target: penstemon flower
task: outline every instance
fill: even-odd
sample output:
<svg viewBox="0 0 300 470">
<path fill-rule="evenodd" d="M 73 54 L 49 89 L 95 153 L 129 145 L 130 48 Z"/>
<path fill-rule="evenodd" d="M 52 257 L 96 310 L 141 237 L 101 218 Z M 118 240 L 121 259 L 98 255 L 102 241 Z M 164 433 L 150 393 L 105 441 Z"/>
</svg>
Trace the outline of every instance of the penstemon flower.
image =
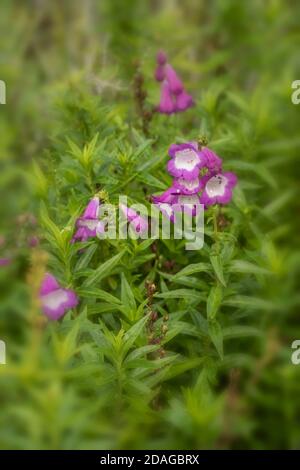
<svg viewBox="0 0 300 470">
<path fill-rule="evenodd" d="M 88 204 L 82 216 L 77 219 L 76 224 L 77 229 L 72 239 L 72 243 L 79 241 L 83 241 L 81 242 L 87 241 L 89 238 L 97 236 L 96 235 L 97 228 L 100 223 L 98 219 L 99 209 L 100 204 L 99 197 L 94 197 Z"/>
<path fill-rule="evenodd" d="M 157 108 L 158 112 L 165 114 L 170 114 L 184 111 L 194 105 L 194 99 L 187 93 L 181 80 L 171 65 L 167 63 L 167 58 L 164 52 L 160 51 L 157 56 L 157 67 L 155 71 L 155 78 L 158 82 L 162 82 L 161 89 L 161 95 L 160 102 Z"/>
<path fill-rule="evenodd" d="M 125 216 L 128 222 L 130 222 L 132 226 L 137 233 L 143 233 L 147 231 L 148 229 L 148 222 L 145 218 L 140 215 L 135 211 L 133 209 L 129 208 L 123 204 L 120 204 L 120 208 Z"/>
<path fill-rule="evenodd" d="M 187 179 L 181 177 L 181 178 L 174 179 L 172 188 L 173 188 L 175 192 L 184 195 L 191 195 L 197 193 L 201 190 L 202 186 L 201 179 L 197 178 L 191 180 L 187 180 Z"/>
<path fill-rule="evenodd" d="M 0 258 L 0 266 L 6 266 L 10 264 L 11 262 L 12 261 L 8 258 Z"/>
<path fill-rule="evenodd" d="M 201 153 L 205 155 L 206 161 L 206 165 L 209 170 L 214 172 L 218 172 L 221 171 L 222 167 L 222 159 L 213 152 L 213 151 L 206 147 L 202 147 L 201 149 Z"/>
<path fill-rule="evenodd" d="M 195 180 L 199 175 L 200 169 L 206 166 L 206 158 L 204 154 L 196 149 L 193 143 L 186 143 L 184 144 L 178 144 L 180 145 L 173 144 L 169 149 L 169 154 L 171 158 L 168 163 L 167 168 L 169 173 L 177 178 L 183 178 L 187 180 Z"/>
<path fill-rule="evenodd" d="M 197 208 L 201 203 L 200 198 L 198 194 L 194 194 L 192 195 L 182 195 L 176 196 L 176 198 L 174 208 L 175 212 L 181 211 L 182 213 L 182 209 L 185 212 L 190 214 L 194 216 L 197 214 Z"/>
<path fill-rule="evenodd" d="M 232 191 L 233 187 L 237 184 L 237 178 L 235 174 L 230 172 L 220 172 L 213 175 L 208 175 L 204 176 L 202 180 L 204 187 L 203 192 L 200 199 L 202 204 L 203 204 L 207 207 L 216 204 L 227 204 L 231 201 L 232 197 Z"/>
<path fill-rule="evenodd" d="M 46 273 L 42 282 L 40 293 L 40 298 L 42 309 L 45 315 L 51 320 L 57 320 L 63 316 L 66 312 L 68 310 L 76 307 L 78 303 L 78 299 L 74 291 L 67 289 L 61 288 L 54 276 L 48 273 Z"/>
<path fill-rule="evenodd" d="M 157 109 L 160 113 L 165 114 L 170 114 L 174 113 L 176 109 L 175 105 L 168 82 L 164 80 L 161 87 L 161 95 L 160 102 Z"/>
</svg>

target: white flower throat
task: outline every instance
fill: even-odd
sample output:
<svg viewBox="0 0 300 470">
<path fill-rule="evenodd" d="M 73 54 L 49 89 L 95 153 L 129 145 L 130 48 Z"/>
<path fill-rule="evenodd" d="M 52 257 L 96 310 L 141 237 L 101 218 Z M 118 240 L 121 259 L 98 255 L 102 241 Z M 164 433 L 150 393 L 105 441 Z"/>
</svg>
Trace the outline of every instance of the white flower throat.
<svg viewBox="0 0 300 470">
<path fill-rule="evenodd" d="M 195 166 L 199 163 L 199 157 L 197 153 L 190 149 L 186 149 L 176 152 L 175 157 L 175 166 L 181 168 L 188 170 L 193 170 Z"/>
<path fill-rule="evenodd" d="M 224 175 L 218 174 L 209 179 L 209 180 L 206 185 L 206 191 L 209 197 L 222 196 L 223 196 L 226 188 L 227 181 L 228 181 L 226 177 Z"/>
</svg>

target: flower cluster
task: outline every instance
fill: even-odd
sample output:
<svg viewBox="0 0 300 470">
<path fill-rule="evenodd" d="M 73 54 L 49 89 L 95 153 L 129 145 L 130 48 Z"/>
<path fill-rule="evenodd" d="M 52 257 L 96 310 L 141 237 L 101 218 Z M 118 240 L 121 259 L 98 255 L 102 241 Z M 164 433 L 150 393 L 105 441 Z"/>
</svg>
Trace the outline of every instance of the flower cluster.
<svg viewBox="0 0 300 470">
<path fill-rule="evenodd" d="M 157 56 L 157 67 L 155 73 L 155 77 L 157 81 L 161 82 L 161 95 L 160 102 L 157 108 L 157 111 L 164 114 L 171 114 L 184 111 L 194 105 L 193 99 L 185 90 L 182 82 L 175 71 L 169 63 L 167 63 L 167 58 L 165 53 L 161 51 Z"/>
<path fill-rule="evenodd" d="M 222 171 L 222 160 L 213 151 L 206 147 L 199 147 L 197 142 L 188 142 L 179 145 L 173 144 L 169 149 L 170 160 L 168 161 L 167 168 L 169 174 L 173 176 L 173 183 L 164 193 L 159 196 L 152 196 L 153 202 L 160 210 L 165 215 L 174 223 L 178 207 L 188 211 L 192 211 L 192 215 L 196 215 L 197 205 L 202 204 L 206 207 L 216 204 L 228 204 L 232 197 L 232 190 L 237 182 L 236 174 Z"/>
</svg>

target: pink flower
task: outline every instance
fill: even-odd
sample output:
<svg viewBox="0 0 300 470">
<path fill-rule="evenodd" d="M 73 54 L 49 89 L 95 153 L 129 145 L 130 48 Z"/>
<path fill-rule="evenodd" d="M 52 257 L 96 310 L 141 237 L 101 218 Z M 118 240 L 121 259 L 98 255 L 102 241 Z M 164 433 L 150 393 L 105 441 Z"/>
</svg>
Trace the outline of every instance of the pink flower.
<svg viewBox="0 0 300 470">
<path fill-rule="evenodd" d="M 161 96 L 159 106 L 157 107 L 157 111 L 163 114 L 170 114 L 184 111 L 194 105 L 193 98 L 185 91 L 183 83 L 172 66 L 167 62 L 167 58 L 164 52 L 160 51 L 157 56 L 157 67 L 155 71 L 155 79 L 160 82 L 162 82 L 161 91 Z"/>
<path fill-rule="evenodd" d="M 157 60 L 158 65 L 165 65 L 167 61 L 167 57 L 164 51 L 159 51 L 156 58 Z"/>
<path fill-rule="evenodd" d="M 127 219 L 128 222 L 130 222 L 136 233 L 143 233 L 147 231 L 148 229 L 148 222 L 145 218 L 140 215 L 135 211 L 133 209 L 129 208 L 123 204 L 118 205 Z"/>
<path fill-rule="evenodd" d="M 7 266 L 11 263 L 11 259 L 7 258 L 0 258 L 0 266 Z"/>
<path fill-rule="evenodd" d="M 187 180 L 187 179 L 181 177 L 181 178 L 174 179 L 172 187 L 173 187 L 176 192 L 181 194 L 184 195 L 191 195 L 197 193 L 201 190 L 202 186 L 201 180 L 197 177 L 197 178 L 191 180 Z"/>
<path fill-rule="evenodd" d="M 227 204 L 231 201 L 232 197 L 232 190 L 237 183 L 237 178 L 235 174 L 230 172 L 226 172 L 222 173 L 221 172 L 214 175 L 208 175 L 202 178 L 203 182 L 204 188 L 203 192 L 201 196 L 201 203 L 205 205 L 206 207 L 211 205 L 218 204 Z"/>
<path fill-rule="evenodd" d="M 158 65 L 155 71 L 155 79 L 160 82 L 164 80 L 165 76 L 164 67 L 160 65 Z"/>
<path fill-rule="evenodd" d="M 68 289 L 64 289 L 60 287 L 55 277 L 48 273 L 46 273 L 42 282 L 40 293 L 40 297 L 42 309 L 45 315 L 51 320 L 57 320 L 63 316 L 66 312 L 68 310 L 76 307 L 78 303 L 78 299 L 74 291 Z"/>
<path fill-rule="evenodd" d="M 158 111 L 161 113 L 166 114 L 170 114 L 174 113 L 176 109 L 175 105 L 171 92 L 168 82 L 164 80 L 161 86 L 161 95 L 160 102 L 158 106 Z"/>
<path fill-rule="evenodd" d="M 206 161 L 206 165 L 209 170 L 213 172 L 217 172 L 221 171 L 222 165 L 222 159 L 213 152 L 213 151 L 206 147 L 202 147 L 201 152 L 205 155 Z"/>
<path fill-rule="evenodd" d="M 193 98 L 184 90 L 183 90 L 176 96 L 176 100 L 175 105 L 177 111 L 182 112 L 189 108 L 193 106 L 194 104 Z"/>
<path fill-rule="evenodd" d="M 169 154 L 171 158 L 168 163 L 167 168 L 169 173 L 177 178 L 183 178 L 187 180 L 195 180 L 199 175 L 200 169 L 206 166 L 206 159 L 204 155 L 196 150 L 193 144 L 189 143 L 180 144 L 179 145 L 173 144 L 169 149 Z"/>
<path fill-rule="evenodd" d="M 95 197 L 90 200 L 82 216 L 77 219 L 76 224 L 77 229 L 72 239 L 72 244 L 76 241 L 82 241 L 82 242 L 86 241 L 90 238 L 96 236 L 97 227 L 99 223 L 98 217 L 100 204 L 99 197 Z"/>
<path fill-rule="evenodd" d="M 180 80 L 175 71 L 170 64 L 166 64 L 165 67 L 165 75 L 170 87 L 171 92 L 176 95 L 179 95 L 183 90 L 184 89 L 182 81 Z"/>
<path fill-rule="evenodd" d="M 182 195 L 176 196 L 176 201 L 174 207 L 175 212 L 183 211 L 192 215 L 195 216 L 197 212 L 197 208 L 201 203 L 199 195 L 195 194 L 191 195 Z"/>
</svg>

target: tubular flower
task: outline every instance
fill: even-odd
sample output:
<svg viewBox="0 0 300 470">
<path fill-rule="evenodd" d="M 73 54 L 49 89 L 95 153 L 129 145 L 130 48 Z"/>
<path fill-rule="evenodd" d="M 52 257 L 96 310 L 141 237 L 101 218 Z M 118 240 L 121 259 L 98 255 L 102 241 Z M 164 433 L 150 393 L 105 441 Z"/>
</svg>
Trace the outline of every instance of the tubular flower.
<svg viewBox="0 0 300 470">
<path fill-rule="evenodd" d="M 99 197 L 95 197 L 90 200 L 82 216 L 77 219 L 76 224 L 76 231 L 72 239 L 72 244 L 76 241 L 82 241 L 82 242 L 86 241 L 90 238 L 96 236 L 96 232 L 99 222 L 98 218 L 100 202 Z"/>
<path fill-rule="evenodd" d="M 194 216 L 197 214 L 197 208 L 201 203 L 199 195 L 195 194 L 191 195 L 182 195 L 176 196 L 176 201 L 174 207 L 175 212 L 182 211 L 183 208 L 183 211 L 190 214 Z"/>
<path fill-rule="evenodd" d="M 194 105 L 194 99 L 185 91 L 183 83 L 172 66 L 168 63 L 166 54 L 161 50 L 157 55 L 157 67 L 155 71 L 155 78 L 158 82 L 162 82 L 161 89 L 161 96 L 159 106 L 157 107 L 157 111 L 163 114 L 170 114 L 178 112 L 182 112 Z"/>
<path fill-rule="evenodd" d="M 221 171 L 222 167 L 222 159 L 213 152 L 213 151 L 206 147 L 201 148 L 201 153 L 205 155 L 206 161 L 206 165 L 209 170 L 213 172 L 217 172 Z"/>
<path fill-rule="evenodd" d="M 190 143 L 183 144 L 178 145 L 174 144 L 169 148 L 169 154 L 171 158 L 168 163 L 167 168 L 169 173 L 177 178 L 183 178 L 187 180 L 194 180 L 198 177 L 200 169 L 206 166 L 206 159 L 205 155 L 195 149 L 194 145 Z"/>
<path fill-rule="evenodd" d="M 188 180 L 183 178 L 177 178 L 179 179 L 174 179 L 173 183 L 173 187 L 177 194 L 178 193 L 179 193 L 183 195 L 191 195 L 197 193 L 201 190 L 202 186 L 201 181 L 198 177 L 192 180 Z"/>
<path fill-rule="evenodd" d="M 68 310 L 76 307 L 78 303 L 78 299 L 74 291 L 67 289 L 61 288 L 53 275 L 46 273 L 42 282 L 40 293 L 40 298 L 42 309 L 45 315 L 51 320 L 57 320 L 63 316 L 66 312 Z"/>
<path fill-rule="evenodd" d="M 206 207 L 212 205 L 217 204 L 227 204 L 231 201 L 232 197 L 232 191 L 233 187 L 237 184 L 237 178 L 235 174 L 230 172 L 226 172 L 222 173 L 220 172 L 214 175 L 208 175 L 203 178 L 203 183 L 204 187 L 203 192 L 200 199 L 202 204 L 204 204 Z"/>
<path fill-rule="evenodd" d="M 182 90 L 176 97 L 175 105 L 176 109 L 176 111 L 181 112 L 182 112 L 191 107 L 194 105 L 194 101 L 192 97 L 184 90 Z"/>
<path fill-rule="evenodd" d="M 157 109 L 161 113 L 166 114 L 170 114 L 174 113 L 176 109 L 175 105 L 168 82 L 164 80 L 161 86 L 161 95 L 160 102 Z"/>
<path fill-rule="evenodd" d="M 129 208 L 123 204 L 120 204 L 120 208 L 125 216 L 128 222 L 130 222 L 132 226 L 137 233 L 143 233 L 147 231 L 148 229 L 148 222 L 145 218 L 140 215 L 135 211 L 133 209 Z"/>
</svg>

